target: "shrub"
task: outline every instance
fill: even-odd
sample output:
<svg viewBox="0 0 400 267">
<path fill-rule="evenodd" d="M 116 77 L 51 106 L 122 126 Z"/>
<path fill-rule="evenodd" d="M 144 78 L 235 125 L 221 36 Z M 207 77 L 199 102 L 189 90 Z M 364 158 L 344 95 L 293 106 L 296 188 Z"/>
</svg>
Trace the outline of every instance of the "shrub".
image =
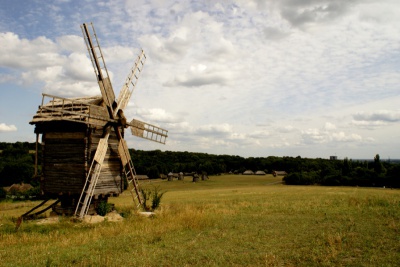
<svg viewBox="0 0 400 267">
<path fill-rule="evenodd" d="M 314 171 L 310 171 L 312 172 L 296 172 L 288 174 L 287 176 L 283 178 L 283 180 L 286 184 L 293 185 L 312 185 L 316 183 L 318 183 L 318 174 Z"/>
<path fill-rule="evenodd" d="M 160 187 L 154 187 L 154 190 L 152 194 L 152 207 L 151 205 L 152 210 L 154 210 L 158 208 L 160 204 L 162 196 L 166 193 L 165 192 L 161 192 L 159 188 Z"/>
<path fill-rule="evenodd" d="M 101 201 L 98 205 L 96 209 L 97 214 L 101 216 L 105 216 L 107 213 L 111 212 L 113 208 L 112 204 L 109 203 L 105 201 Z"/>
<path fill-rule="evenodd" d="M 162 197 L 165 193 L 160 191 L 159 187 L 153 187 L 153 190 L 147 189 L 142 189 L 140 190 L 142 194 L 143 203 L 142 204 L 144 210 L 149 211 L 153 211 L 159 207 Z M 148 206 L 148 202 L 150 201 L 151 198 L 151 206 Z"/>
<path fill-rule="evenodd" d="M 150 190 L 146 189 L 142 189 L 144 188 L 140 189 L 142 195 L 142 199 L 143 203 L 142 202 L 143 209 L 147 211 L 150 210 L 150 209 L 147 204 L 147 202 L 150 198 L 151 193 Z"/>
<path fill-rule="evenodd" d="M 0 199 L 2 199 L 6 198 L 6 192 L 3 187 L 0 187 Z"/>
</svg>

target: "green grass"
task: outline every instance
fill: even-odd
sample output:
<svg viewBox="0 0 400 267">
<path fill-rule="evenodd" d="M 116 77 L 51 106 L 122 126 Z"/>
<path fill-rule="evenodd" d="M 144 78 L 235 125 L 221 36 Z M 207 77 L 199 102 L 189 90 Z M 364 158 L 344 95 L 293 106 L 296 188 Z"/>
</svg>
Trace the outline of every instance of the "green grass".
<svg viewBox="0 0 400 267">
<path fill-rule="evenodd" d="M 124 222 L 108 222 L 92 225 L 72 222 L 64 217 L 60 223 L 51 225 L 37 225 L 34 221 L 24 222 L 17 233 L 14 229 L 15 218 L 33 206 L 35 202 L 0 202 L 0 266 L 397 266 L 400 261 L 400 191 L 376 188 L 298 186 L 287 186 L 275 183 L 281 179 L 270 176 L 227 176 L 212 176 L 210 180 L 193 183 L 188 178 L 184 181 L 142 183 L 143 187 L 151 188 L 157 186 L 166 192 L 161 201 L 161 208 L 153 218 L 140 217 L 132 211 L 133 204 L 128 192 L 111 200 L 125 217 Z"/>
</svg>

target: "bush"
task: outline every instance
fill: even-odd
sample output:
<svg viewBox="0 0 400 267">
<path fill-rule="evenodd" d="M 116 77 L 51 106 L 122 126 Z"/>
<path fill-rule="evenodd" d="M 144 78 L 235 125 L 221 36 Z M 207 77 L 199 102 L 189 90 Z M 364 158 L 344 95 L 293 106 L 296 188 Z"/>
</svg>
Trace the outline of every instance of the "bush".
<svg viewBox="0 0 400 267">
<path fill-rule="evenodd" d="M 107 213 L 111 212 L 113 208 L 112 204 L 109 203 L 105 201 L 103 201 L 99 203 L 96 210 L 97 214 L 101 216 L 105 216 Z"/>
<path fill-rule="evenodd" d="M 154 190 L 152 196 L 153 197 L 152 202 L 152 207 L 151 205 L 152 210 L 154 210 L 158 208 L 160 204 L 162 196 L 166 193 L 165 192 L 161 192 L 159 189 L 159 187 L 154 187 Z"/>
<path fill-rule="evenodd" d="M 2 199 L 6 198 L 6 192 L 3 187 L 0 187 L 0 199 Z"/>
<path fill-rule="evenodd" d="M 151 193 L 150 190 L 146 189 L 140 189 L 142 195 L 142 199 L 143 203 L 142 202 L 143 209 L 147 211 L 150 210 L 150 209 L 147 204 L 147 202 L 150 198 Z"/>
<path fill-rule="evenodd" d="M 283 180 L 286 184 L 291 185 L 312 185 L 316 183 L 318 183 L 318 179 L 319 175 L 314 171 L 310 171 L 312 172 L 296 172 L 288 174 L 287 176 L 283 178 Z"/>
<path fill-rule="evenodd" d="M 153 190 L 147 189 L 141 189 L 143 203 L 142 204 L 144 210 L 149 211 L 153 211 L 157 209 L 160 205 L 160 204 L 162 197 L 165 193 L 160 191 L 159 187 L 154 187 Z M 151 206 L 148 206 L 148 202 L 151 198 Z"/>
<path fill-rule="evenodd" d="M 337 186 L 342 185 L 342 179 L 341 175 L 326 175 L 326 176 L 322 178 L 321 185 L 330 186 Z"/>
</svg>

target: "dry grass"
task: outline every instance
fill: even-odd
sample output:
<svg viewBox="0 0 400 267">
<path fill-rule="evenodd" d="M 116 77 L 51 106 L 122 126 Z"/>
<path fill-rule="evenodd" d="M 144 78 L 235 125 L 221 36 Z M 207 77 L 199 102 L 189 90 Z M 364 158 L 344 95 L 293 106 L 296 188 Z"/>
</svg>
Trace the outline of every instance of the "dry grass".
<svg viewBox="0 0 400 267">
<path fill-rule="evenodd" d="M 332 187 L 300 187 L 271 184 L 279 180 L 270 176 L 217 176 L 208 181 L 196 183 L 175 181 L 171 182 L 161 181 L 144 185 L 149 188 L 155 185 L 167 191 L 161 202 L 161 208 L 153 218 L 140 217 L 132 211 L 133 204 L 129 193 L 113 200 L 118 210 L 124 214 L 125 220 L 121 223 L 106 222 L 93 225 L 71 222 L 66 218 L 56 225 L 38 225 L 33 222 L 25 222 L 17 233 L 12 221 L 35 203 L 0 203 L 0 266 L 189 266 L 396 266 L 400 259 L 400 191 L 387 189 Z"/>
</svg>

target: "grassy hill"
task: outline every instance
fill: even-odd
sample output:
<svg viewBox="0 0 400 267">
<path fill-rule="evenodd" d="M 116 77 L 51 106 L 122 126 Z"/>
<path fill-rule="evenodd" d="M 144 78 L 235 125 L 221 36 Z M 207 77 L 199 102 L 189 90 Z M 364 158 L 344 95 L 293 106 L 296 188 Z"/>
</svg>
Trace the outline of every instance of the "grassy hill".
<svg viewBox="0 0 400 267">
<path fill-rule="evenodd" d="M 157 186 L 166 192 L 155 217 L 147 218 L 139 216 L 132 211 L 133 203 L 128 191 L 121 196 L 110 200 L 125 217 L 124 222 L 105 222 L 97 224 L 74 223 L 65 217 L 59 224 L 37 225 L 34 221 L 24 222 L 17 233 L 14 229 L 15 218 L 34 206 L 36 202 L 0 202 L 0 266 L 396 266 L 400 260 L 400 191 L 380 188 L 297 186 L 280 185 L 280 178 L 269 176 L 220 175 L 210 176 L 210 180 L 193 183 L 189 180 L 168 182 L 163 180 L 141 183 L 146 188 Z"/>
</svg>

